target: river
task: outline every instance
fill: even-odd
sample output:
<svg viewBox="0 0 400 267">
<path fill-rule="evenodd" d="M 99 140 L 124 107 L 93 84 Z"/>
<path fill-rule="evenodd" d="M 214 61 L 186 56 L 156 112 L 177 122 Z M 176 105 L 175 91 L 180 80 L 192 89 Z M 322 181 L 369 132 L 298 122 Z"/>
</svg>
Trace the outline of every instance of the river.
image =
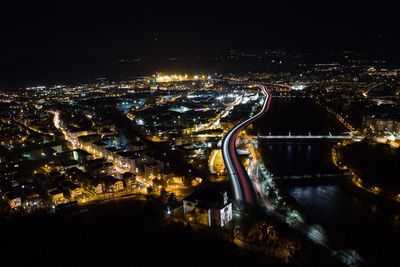
<svg viewBox="0 0 400 267">
<path fill-rule="evenodd" d="M 287 188 L 288 192 L 303 209 L 307 216 L 324 228 L 328 237 L 339 243 L 342 249 L 355 250 L 369 264 L 382 266 L 398 266 L 397 262 L 399 250 L 400 232 L 400 212 L 393 208 L 387 207 L 383 204 L 374 204 L 364 199 L 359 198 L 344 190 L 338 185 L 319 185 L 315 186 L 292 187 Z M 289 132 L 299 134 L 315 134 L 340 133 L 346 131 L 340 123 L 309 99 L 291 99 L 273 98 L 270 111 L 266 116 L 254 125 L 254 131 L 261 135 L 270 134 L 284 134 Z M 259 142 L 259 145 L 263 159 L 268 169 L 276 176 L 327 173 L 332 173 L 338 171 L 331 161 L 330 153 L 333 143 L 309 141 L 305 143 L 291 142 L 268 142 L 264 140 Z"/>
</svg>

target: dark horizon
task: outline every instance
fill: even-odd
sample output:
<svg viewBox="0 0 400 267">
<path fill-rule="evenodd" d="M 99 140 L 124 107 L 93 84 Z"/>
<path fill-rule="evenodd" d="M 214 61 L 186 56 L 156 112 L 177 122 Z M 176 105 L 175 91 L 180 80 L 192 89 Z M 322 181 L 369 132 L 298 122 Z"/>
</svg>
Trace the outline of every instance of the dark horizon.
<svg viewBox="0 0 400 267">
<path fill-rule="evenodd" d="M 337 1 L 330 3 L 285 1 L 264 4 L 252 1 L 240 4 L 226 3 L 200 3 L 194 7 L 188 4 L 169 3 L 161 4 L 155 3 L 115 4 L 111 6 L 99 3 L 94 4 L 58 3 L 9 3 L 4 5 L 0 29 L 3 39 L 0 51 L 1 59 L 0 68 L 3 74 L 0 85 L 13 87 L 28 83 L 46 82 L 41 73 L 47 73 L 58 78 L 49 77 L 49 80 L 69 80 L 68 75 L 62 72 L 72 72 L 76 69 L 84 70 L 93 66 L 123 59 L 143 58 L 150 64 L 156 61 L 160 62 L 171 57 L 183 57 L 189 61 L 199 56 L 210 56 L 232 50 L 257 51 L 271 49 L 284 49 L 313 52 L 318 55 L 347 50 L 365 51 L 374 53 L 378 52 L 388 57 L 399 58 L 400 39 L 397 32 L 399 24 L 396 20 L 396 8 L 391 4 L 383 4 L 377 1 L 351 2 Z M 158 66 L 146 66 L 150 71 L 157 70 Z"/>
</svg>

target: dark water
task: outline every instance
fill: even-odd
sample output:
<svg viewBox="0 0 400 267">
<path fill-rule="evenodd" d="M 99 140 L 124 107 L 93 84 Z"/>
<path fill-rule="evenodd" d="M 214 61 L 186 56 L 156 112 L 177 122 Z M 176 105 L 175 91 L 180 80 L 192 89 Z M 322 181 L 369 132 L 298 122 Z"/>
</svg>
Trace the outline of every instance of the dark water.
<svg viewBox="0 0 400 267">
<path fill-rule="evenodd" d="M 339 170 L 330 162 L 331 154 L 331 144 L 318 142 L 312 143 L 289 143 L 279 142 L 269 143 L 266 141 L 260 141 L 260 146 L 264 156 L 267 166 L 272 173 L 277 176 L 303 174 L 331 173 L 335 173 Z"/>
<path fill-rule="evenodd" d="M 400 211 L 387 207 L 382 204 L 376 205 L 352 195 L 337 185 L 324 185 L 320 186 L 292 187 L 288 189 L 289 194 L 295 199 L 313 221 L 321 225 L 326 231 L 327 236 L 337 241 L 343 249 L 354 249 L 368 262 L 374 265 L 385 266 L 397 266 L 397 255 L 400 251 L 399 247 L 400 237 Z M 307 144 L 278 142 L 269 143 L 264 140 L 259 143 L 266 166 L 275 176 L 326 173 L 331 173 L 337 171 L 336 167 L 331 163 L 330 152 L 332 144 L 317 142 Z M 271 112 L 254 128 L 262 134 L 269 131 L 276 133 L 290 131 L 302 133 L 310 130 L 318 132 L 331 131 L 332 133 L 339 132 L 343 130 L 337 122 L 322 110 L 320 110 L 308 100 L 280 100 L 273 99 L 274 103 L 271 107 Z"/>
<path fill-rule="evenodd" d="M 385 266 L 396 265 L 395 263 L 399 252 L 400 230 L 400 216 L 398 212 L 387 208 L 381 205 L 376 205 L 354 197 L 345 193 L 336 185 L 330 185 L 326 186 L 307 187 L 290 188 L 289 192 L 315 221 L 324 227 L 327 231 L 328 238 L 338 240 L 343 248 L 354 249 L 365 259 L 369 262 Z"/>
<path fill-rule="evenodd" d="M 257 121 L 254 125 L 257 130 L 261 135 L 266 134 L 279 135 L 283 134 L 287 135 L 289 131 L 293 135 L 306 135 L 310 133 L 314 135 L 318 134 L 327 135 L 329 132 L 338 134 L 349 131 L 332 116 L 323 110 L 323 108 L 315 104 L 313 99 L 299 98 L 279 98 L 273 96 L 270 109 L 265 117 L 261 120 Z"/>
</svg>

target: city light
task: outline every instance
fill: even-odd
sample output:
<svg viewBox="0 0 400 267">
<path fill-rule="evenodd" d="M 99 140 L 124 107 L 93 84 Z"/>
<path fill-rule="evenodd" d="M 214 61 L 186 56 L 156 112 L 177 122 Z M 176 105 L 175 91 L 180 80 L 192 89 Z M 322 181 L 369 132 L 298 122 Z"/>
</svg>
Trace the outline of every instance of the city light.
<svg viewBox="0 0 400 267">
<path fill-rule="evenodd" d="M 211 78 L 211 76 L 201 75 L 190 75 L 186 74 L 182 75 L 171 74 L 173 75 L 161 74 L 160 73 L 155 76 L 155 81 L 159 83 L 181 82 L 185 81 L 200 80 L 204 81 L 206 80 L 210 80 Z"/>
</svg>

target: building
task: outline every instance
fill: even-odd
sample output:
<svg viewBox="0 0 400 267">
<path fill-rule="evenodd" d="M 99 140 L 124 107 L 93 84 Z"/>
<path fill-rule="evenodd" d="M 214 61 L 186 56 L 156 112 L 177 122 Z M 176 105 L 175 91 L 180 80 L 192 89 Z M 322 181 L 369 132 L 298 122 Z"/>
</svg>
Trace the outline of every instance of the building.
<svg viewBox="0 0 400 267">
<path fill-rule="evenodd" d="M 161 171 L 161 167 L 155 162 L 151 163 L 144 164 L 144 175 L 145 177 L 149 177 L 153 178 L 157 176 Z"/>
<path fill-rule="evenodd" d="M 92 187 L 93 189 L 96 194 L 102 194 L 105 190 L 105 186 L 103 182 L 98 179 L 94 179 L 91 181 Z"/>
<path fill-rule="evenodd" d="M 141 141 L 134 141 L 130 143 L 130 149 L 133 151 L 140 151 L 146 149 L 146 145 Z"/>
<path fill-rule="evenodd" d="M 70 188 L 69 191 L 72 199 L 75 199 L 83 194 L 83 189 L 80 187 L 76 185 L 76 186 Z"/>
<path fill-rule="evenodd" d="M 228 201 L 227 192 L 223 190 L 213 189 L 208 189 L 200 192 L 196 192 L 189 196 L 183 199 L 183 206 L 185 215 L 191 220 L 197 223 L 208 226 L 217 226 L 222 227 L 229 223 L 232 219 L 232 203 Z"/>
<path fill-rule="evenodd" d="M 98 158 L 96 159 L 95 159 L 85 162 L 85 168 L 88 173 L 93 176 L 96 176 L 108 173 L 111 169 L 112 171 L 113 164 L 108 162 L 103 158 Z"/>
<path fill-rule="evenodd" d="M 49 193 L 52 203 L 56 205 L 60 204 L 65 202 L 66 200 L 64 196 L 64 193 L 62 191 L 58 190 L 55 190 Z"/>
<path fill-rule="evenodd" d="M 68 170 L 76 168 L 79 168 L 81 166 L 79 162 L 75 160 L 65 160 L 56 165 L 55 167 L 59 172 L 64 173 Z"/>
<path fill-rule="evenodd" d="M 63 144 L 58 142 L 51 142 L 49 143 L 42 144 L 36 146 L 36 149 L 31 150 L 23 152 L 23 156 L 28 159 L 31 160 L 36 160 L 41 159 L 47 157 L 52 157 L 56 156 L 57 153 L 59 153 L 63 152 Z"/>
<path fill-rule="evenodd" d="M 76 149 L 72 151 L 72 155 L 74 160 L 81 162 L 85 162 L 93 159 L 93 156 L 89 153 L 84 150 L 80 149 Z"/>
<path fill-rule="evenodd" d="M 65 191 L 66 190 L 68 192 L 71 198 L 71 199 L 75 199 L 83 194 L 83 188 L 82 188 L 76 184 L 70 181 L 64 181 L 63 186 Z"/>
<path fill-rule="evenodd" d="M 70 128 L 68 130 L 68 134 L 71 138 L 75 139 L 79 137 L 84 136 L 95 134 L 95 132 L 91 130 L 83 130 L 75 128 L 70 126 Z"/>
<path fill-rule="evenodd" d="M 135 183 L 136 179 L 136 175 L 130 172 L 126 172 L 121 175 L 121 179 L 123 180 L 124 184 L 124 186 L 129 188 L 130 187 Z"/>
<path fill-rule="evenodd" d="M 367 132 L 371 132 L 373 134 L 382 134 L 387 133 L 396 134 L 400 134 L 400 120 L 397 118 L 374 116 L 368 116 L 363 119 L 362 125 Z"/>
<path fill-rule="evenodd" d="M 10 208 L 14 209 L 18 208 L 22 206 L 22 200 L 20 196 L 16 193 L 15 194 L 14 192 L 7 195 L 8 203 L 10 207 Z"/>
<path fill-rule="evenodd" d="M 123 190 L 124 189 L 124 185 L 122 180 L 116 179 L 115 177 L 111 176 L 107 176 L 105 177 L 104 178 L 105 186 L 107 191 L 110 192 L 118 192 Z"/>
</svg>

